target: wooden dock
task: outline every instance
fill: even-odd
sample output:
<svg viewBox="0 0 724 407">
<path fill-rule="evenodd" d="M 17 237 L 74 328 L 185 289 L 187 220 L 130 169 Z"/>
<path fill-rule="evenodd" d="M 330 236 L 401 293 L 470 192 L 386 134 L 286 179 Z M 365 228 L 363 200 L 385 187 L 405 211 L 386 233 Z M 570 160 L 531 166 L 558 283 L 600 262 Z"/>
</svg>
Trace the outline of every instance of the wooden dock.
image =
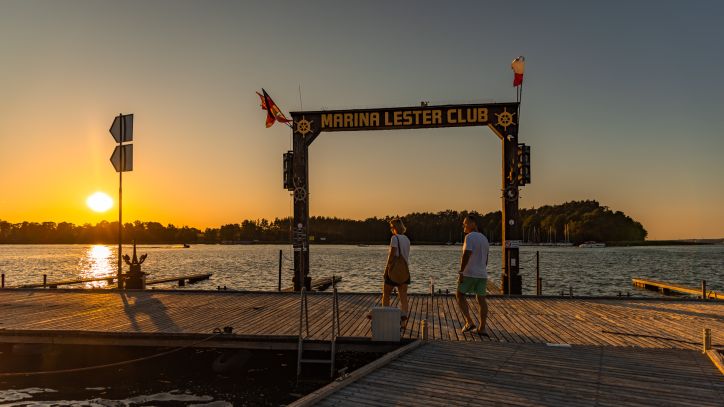
<svg viewBox="0 0 724 407">
<path fill-rule="evenodd" d="M 703 294 L 701 288 L 693 288 L 682 285 L 655 280 L 638 278 L 633 278 L 632 282 L 634 286 L 646 289 L 660 292 L 661 294 L 668 295 L 673 293 L 691 295 L 697 296 L 701 298 L 724 300 L 724 293 L 720 293 L 712 290 L 706 290 L 706 295 Z"/>
<path fill-rule="evenodd" d="M 91 282 L 105 281 L 110 285 L 116 284 L 117 276 L 115 275 L 109 275 L 104 277 L 85 278 L 39 283 L 21 285 L 16 288 L 57 288 L 60 286 L 64 286 L 80 284 Z M 198 274 L 152 279 L 147 281 L 145 285 L 152 285 L 173 282 L 177 282 L 179 286 L 184 286 L 188 283 L 191 284 L 208 279 L 212 276 L 212 273 L 202 273 Z"/>
<path fill-rule="evenodd" d="M 372 370 L 363 368 L 293 403 L 288 407 L 325 406 L 462 406 L 481 405 L 526 406 L 723 406 L 724 378 L 700 351 L 675 349 L 642 349 L 586 346 L 556 347 L 538 344 L 484 342 L 480 343 L 459 343 L 436 341 L 423 343 L 406 353 L 382 366 L 372 366 Z"/>
<path fill-rule="evenodd" d="M 311 289 L 314 291 L 323 291 L 329 288 L 335 283 L 342 281 L 342 276 L 326 276 L 328 277 L 313 278 L 311 282 Z M 282 291 L 289 292 L 295 291 L 293 286 L 290 286 L 283 289 Z"/>
<path fill-rule="evenodd" d="M 56 343 L 98 345 L 181 346 L 193 344 L 212 333 L 215 328 L 233 327 L 233 334 L 205 342 L 198 346 L 241 348 L 296 349 L 299 318 L 299 293 L 269 292 L 131 290 L 58 290 L 2 289 L 0 293 L 0 342 Z M 688 300 L 612 298 L 608 299 L 557 297 L 516 297 L 490 296 L 488 328 L 491 338 L 482 338 L 476 334 L 460 332 L 462 318 L 453 295 L 431 295 L 412 294 L 410 298 L 410 315 L 402 333 L 403 340 L 413 340 L 421 337 L 420 320 L 426 320 L 431 339 L 459 342 L 554 343 L 607 346 L 635 346 L 643 348 L 701 349 L 702 328 L 710 328 L 714 345 L 724 343 L 724 302 Z M 379 293 L 341 293 L 339 297 L 341 332 L 340 344 L 346 340 L 352 345 L 370 344 L 371 325 L 366 316 L 370 308 L 380 304 Z M 321 341 L 330 339 L 332 294 L 328 293 L 309 293 L 310 338 Z M 475 309 L 472 296 L 469 305 Z"/>
</svg>

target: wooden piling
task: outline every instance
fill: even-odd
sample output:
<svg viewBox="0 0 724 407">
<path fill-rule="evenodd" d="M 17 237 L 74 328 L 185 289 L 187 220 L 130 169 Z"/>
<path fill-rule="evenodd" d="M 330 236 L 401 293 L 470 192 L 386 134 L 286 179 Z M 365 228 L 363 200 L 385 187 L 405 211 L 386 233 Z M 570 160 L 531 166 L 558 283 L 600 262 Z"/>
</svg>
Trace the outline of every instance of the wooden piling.
<svg viewBox="0 0 724 407">
<path fill-rule="evenodd" d="M 421 338 L 423 341 L 428 340 L 428 328 L 426 319 L 422 319 L 420 322 L 420 326 Z"/>
<path fill-rule="evenodd" d="M 703 300 L 707 300 L 707 295 L 706 284 L 706 280 L 701 280 L 701 297 Z"/>
<path fill-rule="evenodd" d="M 712 349 L 711 336 L 711 329 L 709 328 L 704 328 L 703 331 L 703 344 L 702 353 L 706 354 L 707 352 L 708 351 Z"/>
<path fill-rule="evenodd" d="M 43 274 L 43 288 L 47 288 L 47 274 Z"/>
<path fill-rule="evenodd" d="M 1 283 L 0 288 L 5 288 L 5 275 L 3 272 L 1 275 Z"/>
</svg>

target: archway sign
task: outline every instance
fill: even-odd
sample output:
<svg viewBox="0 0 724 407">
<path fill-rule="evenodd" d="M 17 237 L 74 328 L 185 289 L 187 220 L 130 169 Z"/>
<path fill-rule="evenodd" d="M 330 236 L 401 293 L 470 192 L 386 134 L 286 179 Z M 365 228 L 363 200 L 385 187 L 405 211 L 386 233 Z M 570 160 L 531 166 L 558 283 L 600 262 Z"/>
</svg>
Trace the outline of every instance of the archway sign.
<svg viewBox="0 0 724 407">
<path fill-rule="evenodd" d="M 294 193 L 294 209 L 292 237 L 294 253 L 294 290 L 301 290 L 303 284 L 309 291 L 311 283 L 309 275 L 309 199 L 308 148 L 321 132 L 385 130 L 478 126 L 487 126 L 498 136 L 502 143 L 502 240 L 503 270 L 501 286 L 504 293 L 521 294 L 522 281 L 519 272 L 519 246 L 522 233 L 518 208 L 519 187 L 529 182 L 529 151 L 526 146 L 518 144 L 518 130 L 517 115 L 519 102 L 507 103 L 477 104 L 430 106 L 424 103 L 420 106 L 372 109 L 291 112 L 293 119 L 293 151 L 284 154 L 284 187 Z"/>
</svg>

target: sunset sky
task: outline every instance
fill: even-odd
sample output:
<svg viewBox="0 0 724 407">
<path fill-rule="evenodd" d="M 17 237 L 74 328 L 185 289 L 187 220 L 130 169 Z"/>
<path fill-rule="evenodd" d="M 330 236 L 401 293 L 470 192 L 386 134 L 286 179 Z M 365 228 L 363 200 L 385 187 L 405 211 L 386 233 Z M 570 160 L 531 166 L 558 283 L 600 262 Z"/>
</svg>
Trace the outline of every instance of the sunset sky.
<svg viewBox="0 0 724 407">
<path fill-rule="evenodd" d="M 281 157 L 290 147 L 291 130 L 279 124 L 267 130 L 255 91 L 265 88 L 284 111 L 420 105 L 422 100 L 435 104 L 515 101 L 510 61 L 520 54 L 527 60 L 519 138 L 532 148 L 532 183 L 521 190 L 521 208 L 592 198 L 643 223 L 652 239 L 724 237 L 724 43 L 724 3 L 714 1 L 564 2 L 316 1 L 312 2 L 170 1 L 0 1 L 0 219 L 10 221 L 69 221 L 77 224 L 117 219 L 117 206 L 102 214 L 92 212 L 84 202 L 90 194 L 103 190 L 117 200 L 118 178 L 109 161 L 115 143 L 108 131 L 115 114 L 135 113 L 134 171 L 124 174 L 124 221 L 143 220 L 204 228 L 248 219 L 283 217 L 291 215 L 291 199 L 282 186 Z M 487 211 L 500 210 L 500 142 L 487 127 L 450 129 L 333 133 L 322 134 L 310 148 L 310 201 L 312 214 L 354 218 L 450 209 Z"/>
</svg>

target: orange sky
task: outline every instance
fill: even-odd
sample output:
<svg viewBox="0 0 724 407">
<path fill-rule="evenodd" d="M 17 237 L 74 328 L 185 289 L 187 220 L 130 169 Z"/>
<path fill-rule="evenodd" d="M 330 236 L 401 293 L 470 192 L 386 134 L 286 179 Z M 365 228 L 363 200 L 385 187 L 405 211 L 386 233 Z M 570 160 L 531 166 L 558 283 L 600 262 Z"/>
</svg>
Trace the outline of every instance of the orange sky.
<svg viewBox="0 0 724 407">
<path fill-rule="evenodd" d="M 118 178 L 109 161 L 115 143 L 107 131 L 115 114 L 135 113 L 135 169 L 124 175 L 124 221 L 143 220 L 204 228 L 248 219 L 283 217 L 291 214 L 290 199 L 281 182 L 281 156 L 290 146 L 290 131 L 279 124 L 266 130 L 255 92 L 264 86 L 284 111 L 300 110 L 299 86 L 306 110 L 418 105 L 422 99 L 435 104 L 514 100 L 510 59 L 523 53 L 528 59 L 519 139 L 532 147 L 532 183 L 521 190 L 521 208 L 592 198 L 643 223 L 652 239 L 724 237 L 724 160 L 723 80 L 714 70 L 723 57 L 709 51 L 721 48 L 722 26 L 707 21 L 715 12 L 704 10 L 632 7 L 622 14 L 602 7 L 562 8 L 554 13 L 531 3 L 514 17 L 521 27 L 512 33 L 502 21 L 512 16 L 507 8 L 487 7 L 500 18 L 482 26 L 471 3 L 466 12 L 439 4 L 415 8 L 397 4 L 381 15 L 375 7 L 309 7 L 247 3 L 206 7 L 194 2 L 94 3 L 10 3 L 0 15 L 0 91 L 0 219 L 11 221 L 68 221 L 78 224 L 118 219 L 116 209 L 97 215 L 85 206 L 86 197 L 99 190 L 117 198 Z M 322 134 L 310 148 L 311 214 L 355 218 L 447 209 L 489 211 L 500 209 L 500 142 L 487 128 Z M 674 18 L 697 20 L 697 25 L 683 24 Z M 107 24 L 110 15 L 126 24 Z"/>
</svg>

